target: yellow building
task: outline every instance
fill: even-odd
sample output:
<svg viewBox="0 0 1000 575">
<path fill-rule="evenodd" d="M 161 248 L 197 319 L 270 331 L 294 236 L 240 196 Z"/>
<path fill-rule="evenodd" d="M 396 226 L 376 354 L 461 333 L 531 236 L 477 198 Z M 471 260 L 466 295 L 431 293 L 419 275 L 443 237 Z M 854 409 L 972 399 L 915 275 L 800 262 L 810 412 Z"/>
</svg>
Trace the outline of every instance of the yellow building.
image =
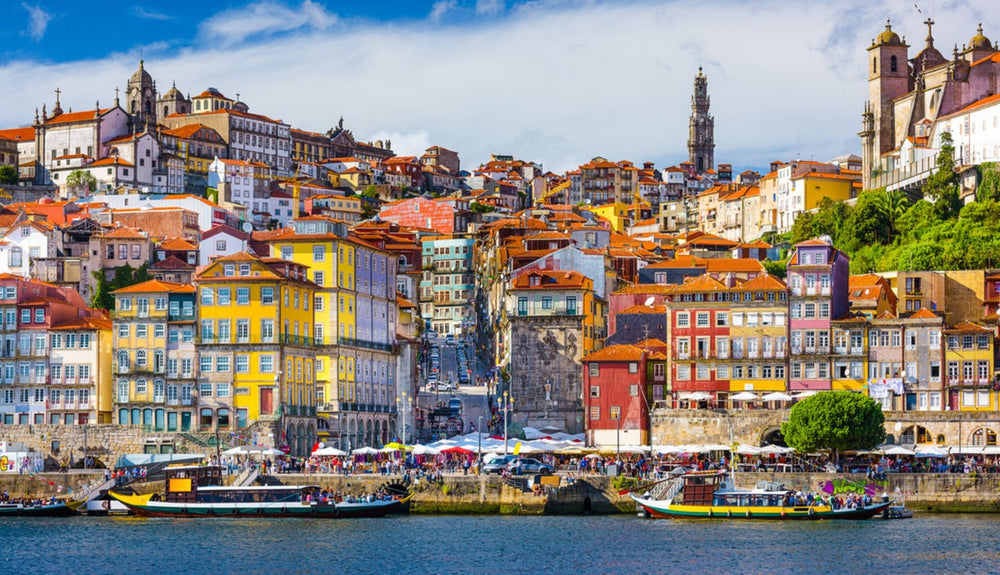
<svg viewBox="0 0 1000 575">
<path fill-rule="evenodd" d="M 603 205 L 587 208 L 594 214 L 608 221 L 613 231 L 624 233 L 628 227 L 634 221 L 641 219 L 643 210 L 649 209 L 649 203 L 644 200 L 636 204 L 616 201 Z M 633 215 L 637 208 L 640 213 L 636 216 Z"/>
<path fill-rule="evenodd" d="M 114 291 L 116 304 L 113 317 L 114 365 L 114 421 L 119 424 L 141 425 L 155 431 L 193 431 L 197 426 L 195 419 L 195 360 L 194 329 L 195 313 L 193 285 L 151 280 Z"/>
<path fill-rule="evenodd" d="M 723 336 L 717 336 L 715 344 L 719 359 L 728 351 L 732 361 L 716 365 L 718 379 L 727 379 L 724 370 L 729 369 L 730 391 L 734 393 L 745 392 L 757 392 L 758 398 L 769 392 L 785 392 L 787 388 L 785 366 L 787 347 L 787 287 L 778 277 L 764 274 L 731 288 L 729 296 L 730 306 L 728 319 L 724 317 L 724 311 L 716 311 L 716 326 L 725 329 L 719 322 L 729 322 L 729 339 L 728 344 Z"/>
<path fill-rule="evenodd" d="M 314 335 L 317 342 L 316 369 L 317 403 L 320 416 L 320 435 L 345 449 L 362 445 L 380 447 L 395 435 L 396 360 L 395 345 L 398 319 L 395 272 L 397 261 L 390 253 L 349 234 L 344 223 L 325 216 L 311 216 L 292 221 L 291 228 L 271 239 L 272 253 L 309 268 L 317 289 L 314 299 L 315 320 Z"/>
<path fill-rule="evenodd" d="M 943 331 L 946 338 L 945 355 L 946 379 L 949 395 L 949 406 L 952 410 L 973 411 L 992 411 L 997 409 L 997 392 L 993 389 L 994 359 L 994 343 L 993 332 L 987 328 L 968 322 L 963 322 Z"/>
<path fill-rule="evenodd" d="M 199 271 L 195 277 L 199 307 L 198 425 L 200 429 L 241 428 L 262 421 L 278 424 L 274 444 L 286 446 L 294 456 L 307 455 L 316 438 L 316 393 L 314 367 L 316 344 L 314 337 L 314 299 L 317 286 L 308 278 L 306 266 L 282 259 L 262 258 L 244 252 L 219 258 Z M 235 413 L 235 421 L 228 417 L 231 413 Z"/>
</svg>

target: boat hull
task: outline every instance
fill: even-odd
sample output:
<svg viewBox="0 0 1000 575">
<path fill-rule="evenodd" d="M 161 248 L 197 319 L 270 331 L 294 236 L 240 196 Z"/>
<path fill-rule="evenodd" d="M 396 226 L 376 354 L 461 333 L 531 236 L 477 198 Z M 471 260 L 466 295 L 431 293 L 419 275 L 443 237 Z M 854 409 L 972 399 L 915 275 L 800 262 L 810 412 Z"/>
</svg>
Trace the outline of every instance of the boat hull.
<svg viewBox="0 0 1000 575">
<path fill-rule="evenodd" d="M 112 492 L 111 495 L 131 510 L 135 515 L 145 517 L 182 517 L 186 518 L 237 517 L 286 518 L 293 517 L 327 519 L 335 519 L 361 517 L 380 517 L 400 512 L 409 498 L 398 500 L 356 503 L 326 504 L 314 502 L 264 503 L 178 503 L 153 501 L 150 495 L 129 496 Z"/>
<path fill-rule="evenodd" d="M 16 516 L 25 517 L 63 517 L 75 515 L 83 502 L 72 501 L 60 503 L 40 506 L 0 506 L 0 517 Z"/>
<path fill-rule="evenodd" d="M 654 518 L 742 519 L 765 520 L 864 520 L 880 514 L 890 506 L 892 502 L 883 502 L 860 508 L 833 510 L 830 506 L 824 505 L 784 507 L 764 506 L 712 506 L 673 504 L 672 502 L 643 499 L 633 495 L 632 497 L 648 516 Z"/>
</svg>

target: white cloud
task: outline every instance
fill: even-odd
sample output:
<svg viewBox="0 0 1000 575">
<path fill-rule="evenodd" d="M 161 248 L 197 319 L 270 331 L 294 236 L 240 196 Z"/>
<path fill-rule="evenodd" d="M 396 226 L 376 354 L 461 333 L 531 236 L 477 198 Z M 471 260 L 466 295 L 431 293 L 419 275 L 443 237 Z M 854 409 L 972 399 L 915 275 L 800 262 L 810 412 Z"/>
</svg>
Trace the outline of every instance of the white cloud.
<svg viewBox="0 0 1000 575">
<path fill-rule="evenodd" d="M 132 12 L 134 15 L 142 19 L 161 20 L 172 20 L 174 17 L 163 13 L 147 10 L 141 6 L 133 6 Z"/>
<path fill-rule="evenodd" d="M 22 3 L 22 7 L 29 13 L 29 26 L 26 34 L 34 41 L 39 41 L 43 38 L 49 22 L 52 18 L 52 14 L 48 13 L 44 9 L 37 5 L 29 5 L 26 3 Z"/>
<path fill-rule="evenodd" d="M 432 8 L 429 14 L 429 19 L 433 22 L 438 22 L 449 12 L 453 10 L 457 7 L 457 0 L 439 0 L 433 4 Z"/>
<path fill-rule="evenodd" d="M 359 139 L 390 139 L 398 154 L 417 154 L 427 145 L 440 145 L 460 152 L 463 167 L 474 167 L 498 152 L 540 162 L 553 171 L 569 170 L 599 154 L 614 160 L 654 161 L 660 168 L 685 159 L 692 82 L 700 62 L 708 78 L 716 140 L 716 161 L 732 163 L 738 171 L 796 157 L 826 160 L 847 152 L 860 153 L 860 115 L 867 96 L 866 49 L 891 16 L 894 30 L 909 37 L 911 57 L 922 47 L 926 29 L 910 4 L 887 8 L 864 0 L 832 0 L 822 3 L 774 0 L 767 10 L 735 0 L 706 3 L 559 3 L 539 3 L 529 10 L 512 5 L 500 16 L 468 25 L 429 25 L 427 21 L 388 24 L 361 20 L 333 34 L 310 30 L 258 42 L 253 34 L 233 49 L 204 44 L 167 57 L 146 57 L 146 68 L 163 88 L 175 79 L 182 92 L 196 94 L 212 85 L 231 97 L 238 91 L 253 111 L 284 120 L 298 128 L 325 133 L 341 117 Z M 62 106 L 89 110 L 98 97 L 105 106 L 136 68 L 138 56 L 132 53 L 95 61 L 56 64 L 10 61 L 0 64 L 0 77 L 31 77 L 32 83 L 0 83 L 0 128 L 30 123 L 35 106 L 52 105 L 54 86 L 63 88 Z M 1000 38 L 999 18 L 982 18 L 984 9 L 955 4 L 947 17 L 937 17 L 934 33 L 939 49 L 966 43 L 982 20 L 990 40 Z"/>
<path fill-rule="evenodd" d="M 323 6 L 309 0 L 303 1 L 297 9 L 272 0 L 263 0 L 241 8 L 228 10 L 215 15 L 203 22 L 201 32 L 210 40 L 219 41 L 226 45 L 238 44 L 249 38 L 255 39 L 263 36 L 305 28 L 320 31 L 326 30 L 337 22 L 336 16 L 327 12 Z"/>
<path fill-rule="evenodd" d="M 486 15 L 495 15 L 503 11 L 505 4 L 504 0 L 477 0 L 476 3 L 475 10 L 477 14 Z"/>
</svg>

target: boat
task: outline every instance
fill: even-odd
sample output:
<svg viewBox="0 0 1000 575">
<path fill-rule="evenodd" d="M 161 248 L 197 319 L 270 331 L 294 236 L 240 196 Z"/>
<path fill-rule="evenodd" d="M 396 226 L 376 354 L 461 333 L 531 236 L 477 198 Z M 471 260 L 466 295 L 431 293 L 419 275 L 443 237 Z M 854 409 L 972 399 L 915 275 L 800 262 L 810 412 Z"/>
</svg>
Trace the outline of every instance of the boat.
<svg viewBox="0 0 1000 575">
<path fill-rule="evenodd" d="M 47 503 L 38 505 L 34 505 L 22 503 L 14 503 L 8 502 L 0 503 L 0 517 L 9 516 L 40 517 L 59 517 L 70 516 L 76 514 L 77 510 L 84 503 L 81 501 L 59 501 L 61 502 Z"/>
<path fill-rule="evenodd" d="M 893 502 L 886 499 L 861 506 L 833 508 L 827 499 L 819 498 L 811 504 L 782 485 L 766 483 L 758 489 L 735 489 L 731 473 L 724 471 L 690 472 L 663 482 L 651 492 L 640 496 L 630 493 L 645 517 L 656 518 L 754 519 L 779 520 L 867 519 L 886 511 Z"/>
<path fill-rule="evenodd" d="M 217 466 L 201 466 L 183 465 L 165 468 L 166 490 L 164 494 L 129 494 L 112 490 L 109 494 L 138 516 L 151 517 L 294 517 L 327 518 L 380 517 L 401 511 L 412 496 L 377 498 L 362 498 L 337 501 L 319 496 L 320 488 L 314 485 L 272 485 L 226 486 L 221 483 L 221 469 Z"/>
<path fill-rule="evenodd" d="M 913 512 L 907 508 L 904 504 L 900 503 L 889 506 L 886 516 L 886 519 L 906 519 L 913 518 Z"/>
</svg>

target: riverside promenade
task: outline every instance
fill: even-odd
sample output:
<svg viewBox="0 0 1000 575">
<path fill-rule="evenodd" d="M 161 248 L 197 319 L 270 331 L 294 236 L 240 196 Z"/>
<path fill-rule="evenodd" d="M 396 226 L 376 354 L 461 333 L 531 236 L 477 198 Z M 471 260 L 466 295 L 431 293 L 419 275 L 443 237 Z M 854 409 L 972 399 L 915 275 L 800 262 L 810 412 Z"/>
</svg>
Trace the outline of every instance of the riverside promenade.
<svg viewBox="0 0 1000 575">
<path fill-rule="evenodd" d="M 534 489 L 526 485 L 526 478 L 507 480 L 495 475 L 485 476 L 444 474 L 441 482 L 422 480 L 413 487 L 415 495 L 410 504 L 410 512 L 414 514 L 547 515 L 561 515 L 635 513 L 635 504 L 627 495 L 619 493 L 620 480 L 600 475 L 586 475 L 573 478 L 557 474 L 559 485 L 544 485 Z M 1000 512 L 1000 474 L 970 474 L 901 473 L 888 475 L 886 485 L 880 485 L 890 496 L 901 498 L 911 510 L 922 512 Z M 75 492 L 102 478 L 103 474 L 80 472 L 39 474 L 34 477 L 23 475 L 0 475 L 0 491 L 6 490 L 12 495 L 42 497 L 66 495 L 68 487 Z M 368 493 L 387 483 L 398 483 L 402 478 L 398 475 L 379 475 L 279 474 L 276 478 L 284 484 L 313 484 L 349 494 Z M 865 484 L 868 480 L 864 474 L 832 473 L 742 473 L 737 475 L 738 485 L 751 487 L 759 480 L 780 481 L 791 489 L 818 493 L 825 482 L 844 479 Z M 131 485 L 141 492 L 161 492 L 164 484 L 160 481 Z"/>
</svg>

